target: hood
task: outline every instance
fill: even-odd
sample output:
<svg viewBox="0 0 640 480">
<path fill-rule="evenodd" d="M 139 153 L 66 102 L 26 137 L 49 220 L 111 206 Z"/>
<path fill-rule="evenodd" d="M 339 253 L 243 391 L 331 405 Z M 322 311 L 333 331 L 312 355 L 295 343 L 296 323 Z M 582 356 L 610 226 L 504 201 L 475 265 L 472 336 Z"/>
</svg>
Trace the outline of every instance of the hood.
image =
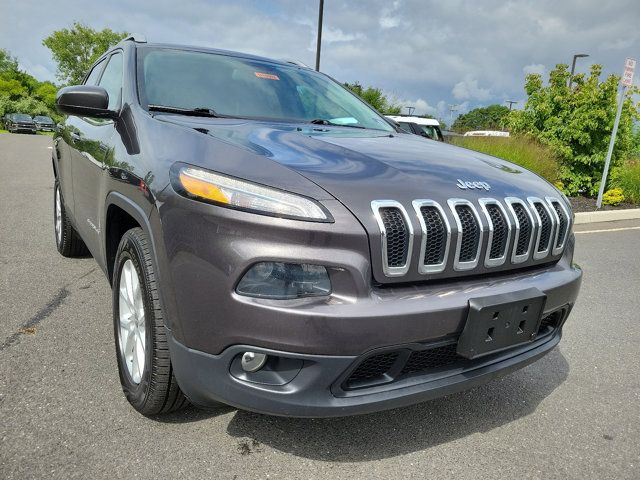
<svg viewBox="0 0 640 480">
<path fill-rule="evenodd" d="M 163 120 L 191 127 L 218 139 L 265 157 L 302 175 L 329 193 L 358 215 L 369 211 L 372 200 L 396 200 L 408 206 L 415 199 L 431 199 L 442 203 L 453 196 L 472 200 L 485 197 L 503 198 L 509 196 L 517 197 L 559 195 L 556 189 L 540 177 L 514 164 L 480 153 L 430 140 L 414 135 L 336 127 L 264 123 L 260 122 L 175 116 L 162 116 Z M 482 182 L 490 188 L 471 188 L 461 189 L 458 184 Z"/>
</svg>

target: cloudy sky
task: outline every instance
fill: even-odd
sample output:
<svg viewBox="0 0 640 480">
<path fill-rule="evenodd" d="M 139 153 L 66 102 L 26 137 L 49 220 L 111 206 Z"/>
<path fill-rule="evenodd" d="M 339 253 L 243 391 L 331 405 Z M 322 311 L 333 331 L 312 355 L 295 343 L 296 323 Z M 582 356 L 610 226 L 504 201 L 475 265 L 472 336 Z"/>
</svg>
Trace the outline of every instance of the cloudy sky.
<svg viewBox="0 0 640 480">
<path fill-rule="evenodd" d="M 416 106 L 416 113 L 430 113 L 449 120 L 449 104 L 458 104 L 460 113 L 479 106 L 524 98 L 523 86 L 524 74 L 532 72 L 545 73 L 557 63 L 570 63 L 573 53 L 588 53 L 591 57 L 579 60 L 577 71 L 585 71 L 591 63 L 602 63 L 606 73 L 620 73 L 625 56 L 640 58 L 640 0 L 562 0 L 511 1 L 413 0 L 325 0 L 325 10 L 321 70 L 340 80 L 378 86 L 405 105 Z M 78 20 L 98 29 L 108 27 L 115 30 L 142 33 L 150 41 L 203 45 L 258 54 L 275 58 L 296 59 L 314 66 L 318 0 L 158 0 L 143 2 L 112 0 L 104 2 L 84 1 L 0 0 L 0 46 L 17 56 L 23 68 L 40 80 L 55 80 L 55 64 L 41 41 L 45 36 Z"/>
</svg>

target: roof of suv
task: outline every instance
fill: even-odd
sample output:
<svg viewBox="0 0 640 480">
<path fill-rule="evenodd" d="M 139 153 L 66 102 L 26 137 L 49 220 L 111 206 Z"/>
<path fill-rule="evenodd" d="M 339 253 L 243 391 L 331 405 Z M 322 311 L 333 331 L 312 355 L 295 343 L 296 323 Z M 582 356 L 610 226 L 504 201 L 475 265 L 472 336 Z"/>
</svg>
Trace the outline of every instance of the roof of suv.
<svg viewBox="0 0 640 480">
<path fill-rule="evenodd" d="M 136 44 L 136 46 L 159 48 L 210 53 L 249 59 L 273 63 L 281 65 L 297 66 L 303 68 L 311 68 L 297 61 L 280 60 L 234 51 L 219 49 L 208 47 L 178 44 L 158 43 L 149 43 L 144 40 L 131 36 L 124 39 L 115 46 L 121 46 L 126 43 L 131 42 Z"/>
</svg>

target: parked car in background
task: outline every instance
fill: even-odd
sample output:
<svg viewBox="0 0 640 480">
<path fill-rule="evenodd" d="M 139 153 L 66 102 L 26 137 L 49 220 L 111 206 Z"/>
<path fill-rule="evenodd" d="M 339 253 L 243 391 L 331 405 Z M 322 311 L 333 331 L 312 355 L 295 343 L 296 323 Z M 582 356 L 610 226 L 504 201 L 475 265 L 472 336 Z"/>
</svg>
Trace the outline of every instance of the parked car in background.
<svg viewBox="0 0 640 480">
<path fill-rule="evenodd" d="M 56 127 L 54 121 L 50 117 L 46 116 L 34 116 L 34 122 L 36 125 L 37 130 L 42 131 L 49 131 L 54 132 Z"/>
<path fill-rule="evenodd" d="M 487 130 L 483 131 L 469 131 L 463 134 L 467 137 L 470 136 L 479 136 L 488 137 L 486 136 L 495 137 L 509 137 L 510 133 L 507 131 L 500 131 Z"/>
<path fill-rule="evenodd" d="M 387 115 L 386 117 L 397 123 L 401 129 L 407 132 L 435 140 L 440 141 L 445 141 L 440 127 L 440 123 L 436 119 L 411 116 L 398 115 L 398 116 Z"/>
<path fill-rule="evenodd" d="M 32 117 L 26 114 L 14 113 L 9 116 L 8 121 L 6 125 L 6 129 L 11 133 L 18 133 L 22 132 L 35 134 L 37 131 L 36 125 Z"/>
<path fill-rule="evenodd" d="M 309 68 L 245 54 L 194 47 L 148 43 L 129 37 L 99 57 L 81 85 L 65 87 L 57 95 L 57 108 L 67 116 L 54 138 L 52 154 L 55 240 L 58 251 L 68 257 L 92 254 L 112 285 L 114 344 L 123 392 L 134 408 L 147 416 L 176 410 L 187 403 L 208 407 L 220 402 L 263 413 L 305 417 L 344 416 L 404 406 L 476 386 L 535 361 L 559 344 L 563 326 L 578 295 L 582 271 L 573 262 L 572 206 L 556 187 L 524 168 L 490 156 L 399 132 L 391 123 L 332 78 Z M 554 377 L 554 361 L 538 366 Z M 87 318 L 88 329 L 104 318 Z"/>
</svg>

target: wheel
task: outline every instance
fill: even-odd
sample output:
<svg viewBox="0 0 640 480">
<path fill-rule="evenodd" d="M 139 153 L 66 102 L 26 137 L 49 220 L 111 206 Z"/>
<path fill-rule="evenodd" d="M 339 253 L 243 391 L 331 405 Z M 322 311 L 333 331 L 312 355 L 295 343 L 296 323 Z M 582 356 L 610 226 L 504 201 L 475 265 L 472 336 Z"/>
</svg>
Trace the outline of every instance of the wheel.
<svg viewBox="0 0 640 480">
<path fill-rule="evenodd" d="M 60 254 L 66 257 L 78 257 L 87 256 L 89 253 L 85 244 L 70 222 L 66 215 L 65 208 L 63 203 L 58 180 L 56 179 L 54 185 L 54 223 L 56 246 Z"/>
<path fill-rule="evenodd" d="M 182 408 L 187 402 L 176 381 L 171 364 L 166 330 L 164 325 L 162 308 L 160 304 L 156 278 L 154 270 L 147 236 L 139 227 L 126 232 L 121 239 L 114 263 L 113 296 L 113 311 L 115 344 L 119 373 L 123 391 L 127 399 L 136 410 L 144 415 L 154 415 L 172 412 Z"/>
</svg>

